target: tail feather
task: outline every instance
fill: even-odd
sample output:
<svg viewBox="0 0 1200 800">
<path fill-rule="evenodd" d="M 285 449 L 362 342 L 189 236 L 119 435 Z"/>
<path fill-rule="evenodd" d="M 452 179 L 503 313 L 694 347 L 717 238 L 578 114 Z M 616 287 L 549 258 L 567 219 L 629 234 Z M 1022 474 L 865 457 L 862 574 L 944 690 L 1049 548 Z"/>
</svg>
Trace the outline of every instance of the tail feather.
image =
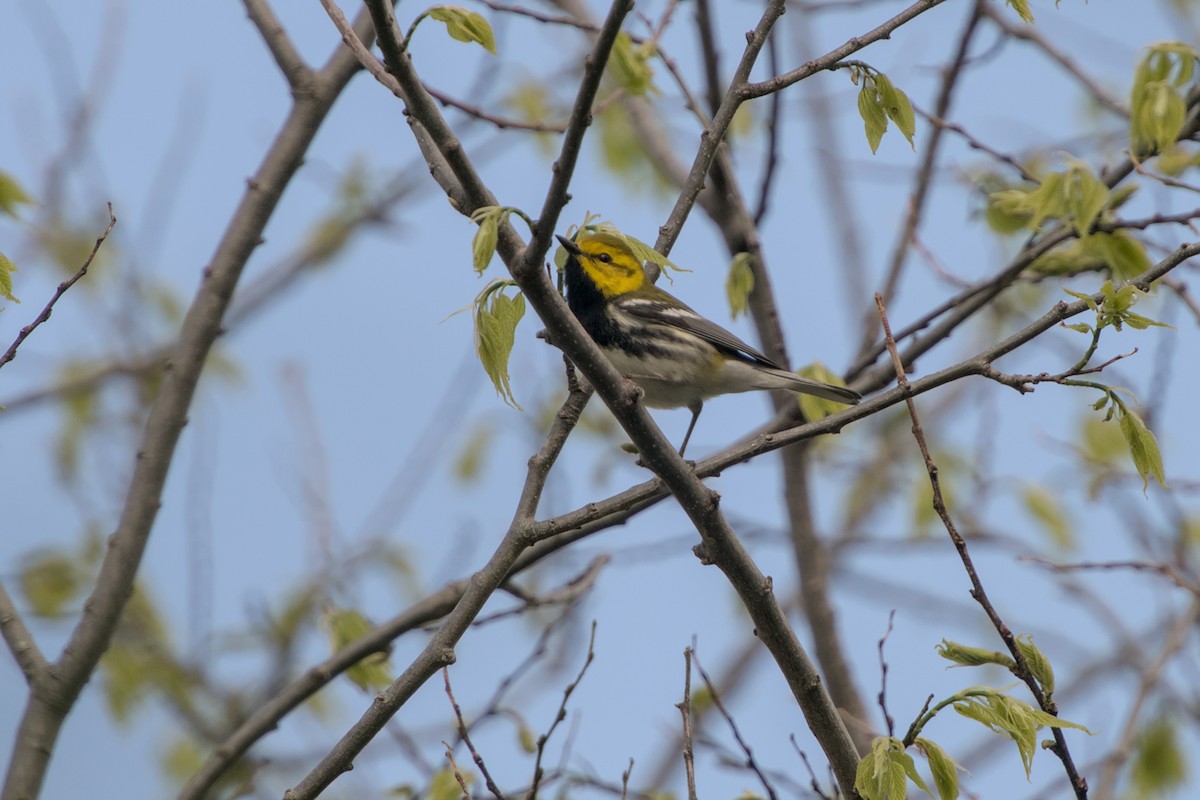
<svg viewBox="0 0 1200 800">
<path fill-rule="evenodd" d="M 862 398 L 859 393 L 851 389 L 803 377 L 785 370 L 760 367 L 761 372 L 769 374 L 779 379 L 780 383 L 764 388 L 783 388 L 800 393 L 812 395 L 820 398 L 850 405 L 858 404 Z"/>
</svg>

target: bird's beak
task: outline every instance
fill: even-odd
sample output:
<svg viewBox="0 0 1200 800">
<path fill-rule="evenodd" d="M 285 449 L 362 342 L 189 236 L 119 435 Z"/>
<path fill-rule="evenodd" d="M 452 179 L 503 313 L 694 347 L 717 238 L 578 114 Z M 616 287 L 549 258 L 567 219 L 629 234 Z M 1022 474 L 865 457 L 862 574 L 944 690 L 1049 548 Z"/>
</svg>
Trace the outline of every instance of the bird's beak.
<svg viewBox="0 0 1200 800">
<path fill-rule="evenodd" d="M 581 256 L 583 252 L 576 243 L 565 237 L 557 234 L 556 237 L 560 243 L 568 253 L 577 257 Z"/>
</svg>

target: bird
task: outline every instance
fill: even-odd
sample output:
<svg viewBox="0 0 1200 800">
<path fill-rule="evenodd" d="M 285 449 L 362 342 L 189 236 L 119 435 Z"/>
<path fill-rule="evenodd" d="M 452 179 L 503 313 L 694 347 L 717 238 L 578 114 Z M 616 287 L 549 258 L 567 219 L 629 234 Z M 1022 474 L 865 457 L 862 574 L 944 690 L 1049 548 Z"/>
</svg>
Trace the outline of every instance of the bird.
<svg viewBox="0 0 1200 800">
<path fill-rule="evenodd" d="M 757 390 L 785 389 L 849 405 L 857 404 L 862 396 L 852 389 L 806 378 L 789 371 L 730 332 L 700 314 L 652 282 L 642 262 L 623 235 L 602 229 L 578 232 L 574 239 L 556 235 L 567 255 L 564 270 L 567 303 L 577 320 L 614 365 L 618 372 L 642 388 L 644 405 L 655 408 L 688 408 L 693 414 L 678 453 L 683 456 L 705 401 L 719 395 Z"/>
</svg>

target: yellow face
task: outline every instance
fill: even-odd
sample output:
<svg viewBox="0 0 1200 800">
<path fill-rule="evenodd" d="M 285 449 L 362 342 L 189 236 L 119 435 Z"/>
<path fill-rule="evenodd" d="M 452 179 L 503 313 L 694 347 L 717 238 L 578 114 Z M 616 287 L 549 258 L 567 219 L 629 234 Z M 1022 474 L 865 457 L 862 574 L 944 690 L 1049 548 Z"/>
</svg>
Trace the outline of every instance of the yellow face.
<svg viewBox="0 0 1200 800">
<path fill-rule="evenodd" d="M 611 297 L 639 289 L 649 283 L 641 263 L 623 241 L 615 236 L 601 232 L 582 236 L 576 243 L 582 252 L 578 259 L 581 267 L 604 295 Z"/>
</svg>

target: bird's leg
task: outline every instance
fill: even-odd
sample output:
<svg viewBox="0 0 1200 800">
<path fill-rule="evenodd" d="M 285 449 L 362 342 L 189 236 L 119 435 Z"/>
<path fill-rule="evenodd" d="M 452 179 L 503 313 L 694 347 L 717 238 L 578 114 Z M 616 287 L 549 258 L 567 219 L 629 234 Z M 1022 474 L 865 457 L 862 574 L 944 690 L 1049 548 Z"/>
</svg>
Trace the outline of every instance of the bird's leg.
<svg viewBox="0 0 1200 800">
<path fill-rule="evenodd" d="M 683 456 L 702 408 L 703 402 L 699 400 L 687 406 L 692 412 L 692 418 L 690 422 L 681 446 L 679 450 L 679 456 Z"/>
</svg>

